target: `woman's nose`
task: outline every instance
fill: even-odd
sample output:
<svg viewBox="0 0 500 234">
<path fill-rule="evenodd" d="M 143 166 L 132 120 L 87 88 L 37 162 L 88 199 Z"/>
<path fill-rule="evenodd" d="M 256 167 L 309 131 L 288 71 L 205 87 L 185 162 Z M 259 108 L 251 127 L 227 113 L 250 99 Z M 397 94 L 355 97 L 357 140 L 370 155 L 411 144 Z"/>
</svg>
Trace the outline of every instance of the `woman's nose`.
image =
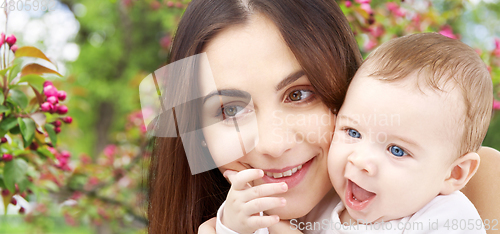
<svg viewBox="0 0 500 234">
<path fill-rule="evenodd" d="M 294 125 L 289 122 L 281 121 L 281 116 L 275 115 L 271 118 L 267 115 L 264 114 L 260 116 L 263 118 L 258 118 L 258 132 L 259 138 L 257 143 L 255 149 L 259 154 L 268 155 L 274 157 L 280 157 L 287 151 L 294 147 L 298 139 L 295 138 L 297 137 Z"/>
<path fill-rule="evenodd" d="M 350 164 L 356 168 L 358 170 L 370 176 L 373 176 L 377 174 L 378 170 L 377 162 L 377 158 L 373 150 L 366 146 L 364 147 L 356 147 L 356 149 L 352 151 L 350 155 L 348 157 L 348 164 Z"/>
</svg>

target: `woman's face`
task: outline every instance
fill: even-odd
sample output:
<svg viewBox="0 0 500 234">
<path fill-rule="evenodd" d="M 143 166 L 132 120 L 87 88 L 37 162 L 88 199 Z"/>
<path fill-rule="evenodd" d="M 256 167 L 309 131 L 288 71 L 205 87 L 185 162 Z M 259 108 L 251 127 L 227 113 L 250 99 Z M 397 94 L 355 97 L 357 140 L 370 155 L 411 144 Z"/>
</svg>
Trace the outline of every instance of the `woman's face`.
<svg viewBox="0 0 500 234">
<path fill-rule="evenodd" d="M 324 196 L 332 187 L 327 172 L 327 156 L 335 121 L 334 116 L 320 100 L 298 62 L 284 41 L 275 25 L 263 16 L 253 15 L 248 24 L 234 26 L 221 31 L 205 48 L 213 78 L 200 78 L 202 96 L 220 91 L 220 95 L 214 95 L 206 99 L 203 109 L 203 122 L 216 123 L 202 129 L 209 151 L 223 173 L 227 169 L 238 171 L 254 168 L 263 170 L 265 174 L 263 178 L 254 181 L 253 186 L 268 183 L 287 182 L 289 189 L 286 193 L 277 195 L 286 198 L 287 206 L 267 211 L 268 214 L 277 214 L 283 219 L 297 218 L 306 215 Z M 251 101 L 247 106 L 243 94 L 250 94 Z M 236 132 L 235 119 L 240 133 Z"/>
</svg>

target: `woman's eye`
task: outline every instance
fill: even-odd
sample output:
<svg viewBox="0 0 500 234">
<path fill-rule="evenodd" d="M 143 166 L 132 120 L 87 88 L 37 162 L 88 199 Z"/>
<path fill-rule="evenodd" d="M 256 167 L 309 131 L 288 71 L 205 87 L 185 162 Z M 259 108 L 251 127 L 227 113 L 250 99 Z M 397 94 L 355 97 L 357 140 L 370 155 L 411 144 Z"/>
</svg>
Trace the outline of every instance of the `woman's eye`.
<svg viewBox="0 0 500 234">
<path fill-rule="evenodd" d="M 237 106 L 229 106 L 227 107 L 223 107 L 223 110 L 224 116 L 231 117 L 232 117 L 236 116 L 237 113 L 244 109 L 243 107 Z"/>
<path fill-rule="evenodd" d="M 286 100 L 284 101 L 291 102 L 296 102 L 308 100 L 307 101 L 314 97 L 314 92 L 310 90 L 294 90 L 288 94 Z"/>
<path fill-rule="evenodd" d="M 356 130 L 352 129 L 348 129 L 347 132 L 350 137 L 357 138 L 361 138 L 361 134 Z"/>
<path fill-rule="evenodd" d="M 390 153 L 397 157 L 401 157 L 407 155 L 408 155 L 403 149 L 397 146 L 394 145 L 389 147 L 389 151 L 392 152 Z"/>
</svg>

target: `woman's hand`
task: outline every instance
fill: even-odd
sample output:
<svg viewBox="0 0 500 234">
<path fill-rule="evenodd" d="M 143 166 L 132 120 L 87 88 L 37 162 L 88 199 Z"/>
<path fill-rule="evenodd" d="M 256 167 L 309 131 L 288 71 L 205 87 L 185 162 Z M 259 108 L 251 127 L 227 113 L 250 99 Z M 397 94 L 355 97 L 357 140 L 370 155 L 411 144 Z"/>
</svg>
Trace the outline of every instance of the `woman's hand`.
<svg viewBox="0 0 500 234">
<path fill-rule="evenodd" d="M 216 217 L 214 217 L 210 219 L 201 224 L 198 229 L 198 234 L 216 234 Z"/>
<path fill-rule="evenodd" d="M 238 233 L 252 233 L 259 229 L 268 227 L 279 222 L 279 218 L 277 215 L 265 216 L 260 216 L 259 213 L 263 211 L 279 207 L 286 206 L 286 199 L 278 197 L 268 197 L 272 195 L 286 192 L 288 188 L 286 183 L 268 183 L 252 187 L 249 183 L 264 176 L 264 172 L 259 169 L 249 169 L 238 172 L 226 170 L 223 175 L 228 178 L 231 183 L 231 187 L 227 196 L 221 220 L 222 224 L 228 228 Z"/>
</svg>

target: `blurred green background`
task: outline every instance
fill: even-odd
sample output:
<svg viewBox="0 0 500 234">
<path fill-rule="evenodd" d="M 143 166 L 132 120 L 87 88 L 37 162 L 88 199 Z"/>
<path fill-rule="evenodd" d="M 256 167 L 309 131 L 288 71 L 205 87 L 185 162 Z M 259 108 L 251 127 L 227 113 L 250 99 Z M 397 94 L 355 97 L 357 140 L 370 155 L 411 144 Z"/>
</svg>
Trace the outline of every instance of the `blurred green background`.
<svg viewBox="0 0 500 234">
<path fill-rule="evenodd" d="M 19 45 L 32 45 L 44 51 L 50 59 L 54 61 L 63 78 L 51 78 L 57 88 L 68 93 L 67 105 L 74 122 L 66 126 L 60 134 L 60 147 L 71 152 L 73 172 L 63 175 L 66 183 L 30 196 L 30 209 L 26 215 L 17 215 L 18 206 L 10 205 L 9 215 L 0 216 L 0 233 L 143 233 L 146 225 L 143 174 L 148 164 L 141 155 L 147 152 L 147 144 L 142 130 L 138 87 L 143 78 L 166 63 L 175 28 L 190 1 L 124 0 L 49 0 L 49 10 L 14 10 L 9 13 L 6 35 L 15 34 Z M 355 33 L 361 50 L 365 56 L 378 45 L 394 37 L 416 32 L 434 31 L 456 37 L 476 49 L 491 69 L 495 88 L 495 98 L 499 100 L 500 66 L 500 44 L 495 43 L 500 37 L 500 0 L 446 1 L 409 0 L 388 2 L 375 1 L 337 1 L 348 18 Z M 500 149 L 500 115 L 495 111 L 484 145 Z M 5 15 L 0 13 L 0 25 L 5 25 Z"/>
</svg>

